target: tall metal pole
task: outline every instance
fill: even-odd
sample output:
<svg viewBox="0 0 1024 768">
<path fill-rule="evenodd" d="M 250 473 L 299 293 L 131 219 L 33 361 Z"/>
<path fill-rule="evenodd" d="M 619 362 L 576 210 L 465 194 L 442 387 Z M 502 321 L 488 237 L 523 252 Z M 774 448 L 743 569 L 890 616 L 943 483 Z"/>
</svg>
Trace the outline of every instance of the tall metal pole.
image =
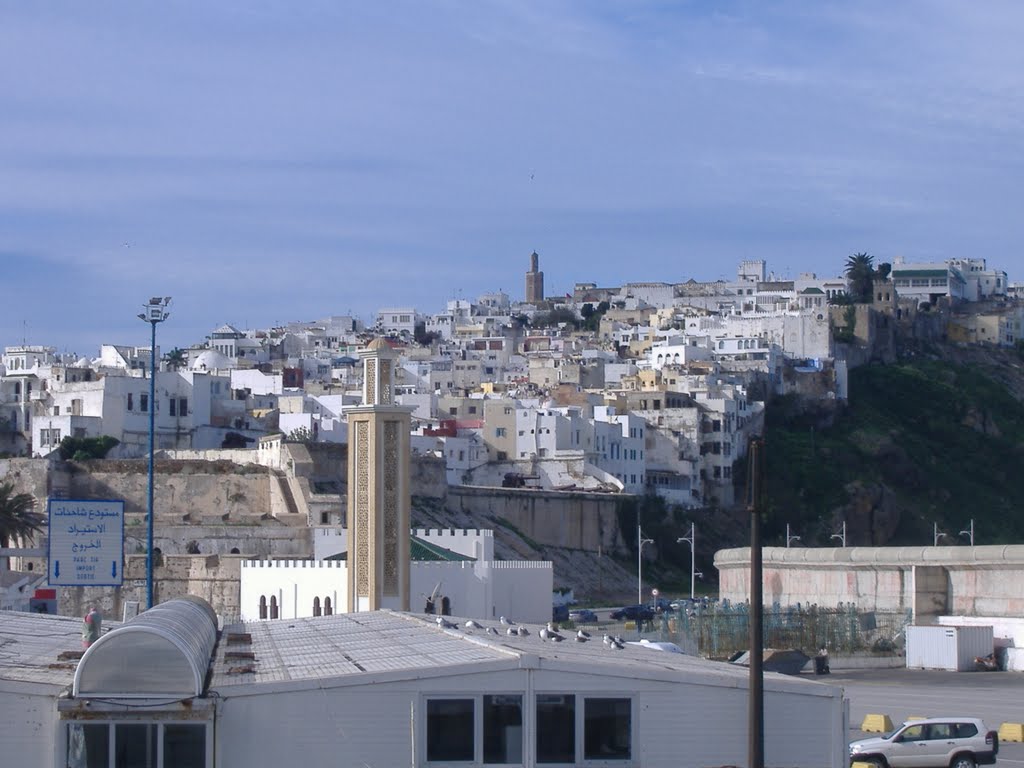
<svg viewBox="0 0 1024 768">
<path fill-rule="evenodd" d="M 150 317 L 151 331 L 151 346 L 149 402 L 148 468 L 147 530 L 146 582 L 147 598 L 146 605 L 148 609 L 153 607 L 154 601 L 153 569 L 154 561 L 154 464 L 155 442 L 155 415 L 156 405 L 155 398 L 156 332 L 157 320 Z"/>
<path fill-rule="evenodd" d="M 763 596 L 762 573 L 761 517 L 763 505 L 763 439 L 755 438 L 750 441 L 748 461 L 748 509 L 751 519 L 750 617 L 749 638 L 749 687 L 750 693 L 748 717 L 748 768 L 764 768 L 764 750 L 763 727 L 764 723 L 763 680 Z"/>
<path fill-rule="evenodd" d="M 148 451 L 147 531 L 146 578 L 146 609 L 152 608 L 154 604 L 154 477 L 155 442 L 155 413 L 156 409 L 155 386 L 156 362 L 156 325 L 169 317 L 168 307 L 171 301 L 171 297 L 153 297 L 144 307 L 144 312 L 137 316 L 151 325 L 150 381 L 148 410 L 149 420 Z"/>
<path fill-rule="evenodd" d="M 642 585 L 642 548 L 645 543 L 653 543 L 653 539 L 647 539 L 643 538 L 642 530 L 639 521 L 638 522 L 637 530 L 638 528 L 638 604 L 643 604 Z"/>
<path fill-rule="evenodd" d="M 696 575 L 695 562 L 695 523 L 691 522 L 691 527 L 689 535 L 677 539 L 677 543 L 686 542 L 690 545 L 691 557 L 691 580 L 690 599 L 692 603 L 695 596 L 694 584 Z"/>
</svg>

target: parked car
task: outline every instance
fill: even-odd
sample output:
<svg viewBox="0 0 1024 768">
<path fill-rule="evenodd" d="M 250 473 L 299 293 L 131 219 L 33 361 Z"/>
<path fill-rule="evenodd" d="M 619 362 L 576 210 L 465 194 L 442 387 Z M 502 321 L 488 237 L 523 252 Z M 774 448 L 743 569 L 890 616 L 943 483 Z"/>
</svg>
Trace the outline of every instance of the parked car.
<svg viewBox="0 0 1024 768">
<path fill-rule="evenodd" d="M 657 613 L 671 612 L 675 610 L 670 599 L 659 597 L 653 600 L 649 607 Z"/>
<path fill-rule="evenodd" d="M 571 610 L 569 614 L 569 619 L 575 623 L 594 624 L 598 623 L 598 616 L 592 610 L 586 609 Z"/>
<path fill-rule="evenodd" d="M 908 721 L 891 733 L 852 742 L 849 747 L 850 761 L 871 763 L 878 768 L 903 768 L 913 766 L 925 768 L 972 768 L 976 765 L 995 764 L 999 746 L 997 733 L 988 729 L 980 718 L 953 717 Z"/>
<path fill-rule="evenodd" d="M 654 619 L 655 615 L 654 611 L 647 605 L 638 604 L 624 607 L 611 612 L 610 619 L 617 621 L 650 621 Z"/>
</svg>

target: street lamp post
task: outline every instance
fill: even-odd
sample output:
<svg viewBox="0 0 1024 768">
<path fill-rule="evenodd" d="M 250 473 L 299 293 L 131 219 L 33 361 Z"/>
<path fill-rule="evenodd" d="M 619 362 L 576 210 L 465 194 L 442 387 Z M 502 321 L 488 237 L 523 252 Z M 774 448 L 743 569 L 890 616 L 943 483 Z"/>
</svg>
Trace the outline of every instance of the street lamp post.
<svg viewBox="0 0 1024 768">
<path fill-rule="evenodd" d="M 969 528 L 959 532 L 959 535 L 969 537 L 970 546 L 974 547 L 974 521 L 975 520 L 971 519 Z"/>
<path fill-rule="evenodd" d="M 692 603 L 695 596 L 694 583 L 696 574 L 695 565 L 695 524 L 691 522 L 690 532 L 688 536 L 681 537 L 677 538 L 677 543 L 687 542 L 690 546 L 691 562 L 691 567 L 690 598 Z"/>
<path fill-rule="evenodd" d="M 154 297 L 143 307 L 144 312 L 137 316 L 151 325 L 150 385 L 149 389 L 148 482 L 147 515 L 146 595 L 146 609 L 153 607 L 154 599 L 153 568 L 154 562 L 154 475 L 155 435 L 155 413 L 156 409 L 155 390 L 156 358 L 156 325 L 169 317 L 168 308 L 172 297 Z"/>
<path fill-rule="evenodd" d="M 653 543 L 653 539 L 647 539 L 643 538 L 642 530 L 640 525 L 638 522 L 638 604 L 643 604 L 642 585 L 642 549 L 644 544 Z"/>
<path fill-rule="evenodd" d="M 800 540 L 800 535 L 790 535 L 790 526 L 787 522 L 786 529 L 786 548 L 790 547 L 791 542 Z"/>
<path fill-rule="evenodd" d="M 841 534 L 832 534 L 829 539 L 839 539 L 842 547 L 846 547 L 846 523 L 847 522 L 843 521 L 842 526 L 842 530 Z"/>
<path fill-rule="evenodd" d="M 938 530 L 937 522 L 933 522 L 933 546 L 938 546 L 939 540 L 947 536 L 947 534 Z"/>
</svg>

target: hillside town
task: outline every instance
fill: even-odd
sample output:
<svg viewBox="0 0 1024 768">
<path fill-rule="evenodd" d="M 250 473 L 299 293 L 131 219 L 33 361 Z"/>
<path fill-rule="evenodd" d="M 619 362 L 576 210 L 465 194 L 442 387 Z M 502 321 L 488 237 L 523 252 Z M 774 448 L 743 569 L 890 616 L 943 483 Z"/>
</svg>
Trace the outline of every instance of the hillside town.
<svg viewBox="0 0 1024 768">
<path fill-rule="evenodd" d="M 849 368 L 891 355 L 895 328 L 922 329 L 962 342 L 1014 346 L 1024 334 L 1024 314 L 1005 272 L 988 268 L 982 258 L 923 264 L 897 262 L 853 304 L 850 278 L 776 277 L 762 260 L 741 261 L 732 281 L 627 284 L 613 288 L 578 282 L 571 293 L 547 295 L 539 255 L 532 253 L 522 301 L 499 292 L 449 301 L 440 313 L 413 307 L 383 307 L 371 324 L 347 315 L 271 328 L 241 330 L 226 323 L 189 348 L 166 351 L 141 344 L 105 343 L 92 358 L 57 353 L 58 345 L 5 345 L 0 376 L 0 455 L 44 458 L 56 454 L 64 438 L 113 438 L 108 458 L 138 458 L 147 453 L 150 407 L 155 411 L 155 448 L 177 453 L 248 449 L 254 456 L 262 441 L 276 435 L 311 443 L 347 444 L 347 409 L 360 405 L 361 371 L 355 352 L 373 338 L 382 337 L 397 354 L 395 402 L 412 407 L 413 453 L 443 459 L 448 486 L 521 486 L 634 494 L 652 492 L 679 506 L 733 505 L 733 466 L 761 426 L 765 401 L 790 392 L 817 398 L 846 399 Z M 156 359 L 155 403 L 149 404 L 149 369 Z"/>
<path fill-rule="evenodd" d="M 875 266 L 864 253 L 851 257 L 845 278 L 777 279 L 762 261 L 742 261 L 732 282 L 577 284 L 570 295 L 547 297 L 538 253 L 532 253 L 522 302 L 501 293 L 454 301 L 432 316 L 411 307 L 383 307 L 372 325 L 348 316 L 254 331 L 222 325 L 189 349 L 104 345 L 96 358 L 69 358 L 50 346 L 6 346 L 0 380 L 0 494 L 39 515 L 0 549 L 0 603 L 7 654 L 0 667 L 6 724 L 25 702 L 36 713 L 17 735 L 0 723 L 0 733 L 22 758 L 46 750 L 75 765 L 105 764 L 107 742 L 143 746 L 127 729 L 131 702 L 145 702 L 166 764 L 247 765 L 294 753 L 302 735 L 334 728 L 321 701 L 372 701 L 366 713 L 346 704 L 346 723 L 369 717 L 397 734 L 414 711 L 409 738 L 347 738 L 348 756 L 397 761 L 412 749 L 415 764 L 479 761 L 474 711 L 512 723 L 486 736 L 483 762 L 579 764 L 644 755 L 644 764 L 670 764 L 682 744 L 706 763 L 743 763 L 743 743 L 713 744 L 698 737 L 709 717 L 744 706 L 746 670 L 694 657 L 711 653 L 684 628 L 710 604 L 694 598 L 697 532 L 689 527 L 691 598 L 670 603 L 644 584 L 642 520 L 631 542 L 622 528 L 624 501 L 654 496 L 679 509 L 713 511 L 744 503 L 736 465 L 763 430 L 765 410 L 778 395 L 843 402 L 852 367 L 893 358 L 899 333 L 1016 346 L 1024 316 L 1005 275 L 979 261 Z M 846 548 L 835 550 L 766 548 L 768 600 L 806 627 L 801 601 L 839 607 L 821 615 L 865 626 L 863 637 L 826 630 L 840 651 L 889 641 L 884 633 L 980 615 L 979 649 L 1013 646 L 1021 627 L 1012 617 L 1020 547 L 980 547 L 942 555 L 892 556 L 883 548 Z M 845 766 L 849 712 L 841 689 L 775 674 L 762 682 L 769 727 L 760 739 L 777 764 Z M 592 610 L 571 612 L 570 575 L 595 565 L 616 597 L 636 586 L 638 604 L 599 618 Z M 751 595 L 750 549 L 715 552 L 724 618 Z M 298 717 L 289 740 L 254 738 L 248 728 L 251 699 Z M 702 701 L 685 712 L 687 727 L 657 745 L 636 736 L 634 723 L 667 728 L 699 687 Z M 794 713 L 829 737 L 796 741 L 786 736 Z M 141 316 L 155 335 L 171 299 L 155 296 Z M 499 678 L 507 687 L 570 692 L 535 697 L 490 695 Z M 560 553 L 558 562 L 531 558 L 526 543 Z M 500 531 L 455 526 L 459 519 L 490 521 Z M 575 736 L 575 709 L 577 696 L 588 713 Z M 829 672 L 827 648 L 815 660 L 816 675 Z M 315 760 L 325 754 L 314 738 L 302 753 Z M 809 657 L 790 651 L 794 675 Z M 535 723 L 524 737 L 523 711 L 533 712 Z M 85 615 L 81 652 L 71 643 Z M 381 696 L 403 702 L 387 716 Z M 636 574 L 622 563 L 636 549 Z"/>
</svg>

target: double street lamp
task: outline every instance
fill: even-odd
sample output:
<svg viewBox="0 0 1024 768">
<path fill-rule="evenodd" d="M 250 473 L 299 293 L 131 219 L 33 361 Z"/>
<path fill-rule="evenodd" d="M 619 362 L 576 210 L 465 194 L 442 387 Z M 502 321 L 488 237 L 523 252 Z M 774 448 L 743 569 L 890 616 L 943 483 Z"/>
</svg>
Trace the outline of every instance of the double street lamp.
<svg viewBox="0 0 1024 768">
<path fill-rule="evenodd" d="M 692 603 L 695 596 L 695 589 L 694 584 L 696 576 L 695 563 L 695 524 L 691 522 L 690 532 L 688 536 L 677 538 L 677 543 L 687 542 L 690 546 L 691 564 L 690 598 Z"/>
<path fill-rule="evenodd" d="M 137 316 L 151 325 L 150 386 L 149 400 L 148 471 L 147 537 L 146 574 L 147 609 L 153 607 L 154 586 L 153 581 L 154 549 L 154 484 L 155 420 L 156 402 L 155 398 L 156 352 L 156 325 L 168 318 L 170 314 L 168 310 L 172 297 L 153 297 L 143 306 L 144 311 Z"/>
</svg>

